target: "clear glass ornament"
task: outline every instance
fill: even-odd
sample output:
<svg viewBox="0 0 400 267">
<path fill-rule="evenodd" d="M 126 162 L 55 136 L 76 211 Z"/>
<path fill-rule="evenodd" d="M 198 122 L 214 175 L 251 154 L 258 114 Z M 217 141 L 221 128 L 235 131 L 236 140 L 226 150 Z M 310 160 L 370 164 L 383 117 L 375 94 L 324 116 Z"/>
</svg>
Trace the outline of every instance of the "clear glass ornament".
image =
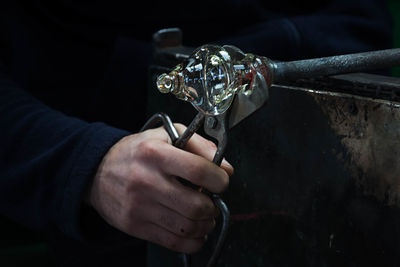
<svg viewBox="0 0 400 267">
<path fill-rule="evenodd" d="M 157 78 L 157 87 L 163 93 L 172 93 L 178 98 L 190 102 L 197 109 L 207 115 L 218 115 L 224 113 L 230 106 L 234 98 L 235 94 L 241 94 L 250 95 L 260 82 L 260 76 L 269 87 L 271 83 L 270 61 L 266 57 L 261 57 L 251 54 L 245 54 L 236 47 L 230 46 L 204 45 L 195 50 L 186 62 L 178 65 L 168 74 L 164 73 Z"/>
</svg>

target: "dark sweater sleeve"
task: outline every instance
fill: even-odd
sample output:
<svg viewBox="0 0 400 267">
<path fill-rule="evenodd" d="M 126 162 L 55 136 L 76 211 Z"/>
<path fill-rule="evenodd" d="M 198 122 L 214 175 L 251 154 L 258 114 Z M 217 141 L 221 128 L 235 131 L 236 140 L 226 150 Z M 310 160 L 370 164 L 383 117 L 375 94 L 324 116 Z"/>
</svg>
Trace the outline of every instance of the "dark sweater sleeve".
<svg viewBox="0 0 400 267">
<path fill-rule="evenodd" d="M 60 231 L 72 238 L 81 239 L 80 224 L 80 211 L 85 190 L 94 175 L 98 165 L 105 154 L 111 146 L 128 133 L 124 131 L 113 128 L 102 123 L 89 123 L 66 116 L 46 106 L 19 88 L 0 73 L 0 213 L 5 216 L 33 229 L 41 231 Z"/>
<path fill-rule="evenodd" d="M 309 12 L 303 12 L 299 14 L 291 14 L 283 16 L 278 16 L 274 19 L 262 21 L 243 30 L 238 34 L 219 42 L 228 43 L 240 47 L 243 51 L 257 53 L 278 60 L 290 60 L 304 58 L 309 58 L 389 48 L 393 45 L 392 36 L 393 31 L 392 20 L 386 1 L 382 0 L 332 0 L 330 1 L 322 1 L 317 9 Z M 268 10 L 268 1 L 259 1 L 265 4 L 259 10 Z"/>
</svg>

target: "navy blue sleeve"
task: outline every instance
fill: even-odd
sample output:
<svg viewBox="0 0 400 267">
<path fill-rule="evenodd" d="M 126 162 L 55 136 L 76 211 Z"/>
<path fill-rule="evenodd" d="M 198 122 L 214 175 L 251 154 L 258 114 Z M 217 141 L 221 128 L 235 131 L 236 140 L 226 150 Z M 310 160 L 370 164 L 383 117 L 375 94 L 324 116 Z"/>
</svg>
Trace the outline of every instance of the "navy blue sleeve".
<svg viewBox="0 0 400 267">
<path fill-rule="evenodd" d="M 258 19 L 259 23 L 246 28 L 233 37 L 220 40 L 221 43 L 228 43 L 240 47 L 243 51 L 257 53 L 278 60 L 290 60 L 304 58 L 309 58 L 389 48 L 393 45 L 392 36 L 393 32 L 392 19 L 385 0 L 335 0 L 333 1 L 322 1 L 317 9 L 297 14 L 279 15 L 274 19 L 266 20 Z M 268 12 L 268 1 L 261 1 L 265 6 L 259 8 Z M 323 2 L 327 3 L 321 6 Z"/>
<path fill-rule="evenodd" d="M 66 116 L 44 105 L 0 75 L 0 213 L 30 228 L 41 231 L 53 231 L 62 232 L 68 236 L 77 239 L 82 239 L 80 228 L 80 212 L 84 193 L 101 160 L 110 147 L 120 139 L 130 133 L 113 128 L 102 123 L 89 123 Z"/>
</svg>

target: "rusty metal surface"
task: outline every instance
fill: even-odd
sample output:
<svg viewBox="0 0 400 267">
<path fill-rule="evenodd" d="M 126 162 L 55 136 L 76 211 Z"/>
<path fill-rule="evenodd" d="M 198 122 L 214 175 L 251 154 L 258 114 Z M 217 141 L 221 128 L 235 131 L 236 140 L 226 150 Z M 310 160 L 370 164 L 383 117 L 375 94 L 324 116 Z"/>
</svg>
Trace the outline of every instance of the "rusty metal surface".
<svg viewBox="0 0 400 267">
<path fill-rule="evenodd" d="M 380 201 L 388 205 L 400 205 L 400 103 L 364 98 L 356 98 L 348 96 L 336 97 L 332 97 L 321 95 L 312 95 L 321 108 L 322 112 L 327 116 L 329 123 L 336 135 L 340 137 L 341 144 L 344 146 L 348 153 L 348 158 L 344 161 L 342 152 L 337 154 L 338 159 L 341 159 L 350 172 L 358 187 L 364 195 L 369 195 L 373 196 Z"/>
<path fill-rule="evenodd" d="M 400 176 L 399 152 L 400 110 L 396 103 L 365 97 L 351 97 L 342 93 L 314 94 L 315 87 L 305 92 L 292 90 L 286 86 L 271 88 L 269 103 L 231 131 L 226 156 L 235 167 L 235 172 L 229 189 L 223 196 L 231 210 L 231 227 L 219 266 L 400 266 L 400 216 L 398 192 Z M 174 99 L 153 96 L 149 113 L 161 110 L 168 111 L 174 121 L 189 123 L 196 113 L 190 105 L 179 103 Z M 180 256 L 157 247 L 150 247 L 149 266 L 180 266 Z M 210 242 L 203 251 L 193 257 L 193 266 L 204 266 L 211 252 L 214 237 L 210 236 Z M 378 85 L 387 78 L 374 77 Z"/>
<path fill-rule="evenodd" d="M 226 157 L 236 168 L 227 192 L 223 196 L 231 210 L 231 224 L 226 243 L 218 266 L 302 266 L 306 267 L 335 266 L 367 267 L 371 266 L 400 266 L 400 163 L 400 126 L 400 81 L 394 78 L 364 74 L 352 74 L 330 77 L 321 77 L 277 85 L 271 88 L 269 102 L 259 110 L 235 127 L 230 133 Z M 174 121 L 189 124 L 197 113 L 191 105 L 177 100 L 172 96 L 160 96 L 154 86 L 155 77 L 181 61 L 181 48 L 167 48 L 156 59 L 149 82 L 148 114 L 163 111 L 168 112 Z M 149 267 L 181 266 L 181 256 L 151 244 L 147 263 Z M 193 266 L 205 266 L 217 238 L 217 234 L 210 236 L 207 244 L 201 252 L 193 256 Z"/>
<path fill-rule="evenodd" d="M 364 194 L 373 196 L 389 205 L 400 205 L 400 181 L 400 79 L 369 74 L 358 73 L 350 75 L 341 75 L 331 78 L 325 78 L 325 83 L 321 81 L 315 81 L 313 86 L 304 87 L 300 89 L 313 96 L 323 112 L 327 117 L 330 125 L 336 135 L 341 137 L 341 144 L 348 150 L 349 158 L 343 162 L 351 173 L 359 188 Z M 344 154 L 338 153 L 337 158 L 342 159 Z M 335 88 L 334 83 L 342 85 Z M 291 89 L 298 90 L 298 86 Z M 318 92 L 313 89 L 322 90 Z"/>
</svg>

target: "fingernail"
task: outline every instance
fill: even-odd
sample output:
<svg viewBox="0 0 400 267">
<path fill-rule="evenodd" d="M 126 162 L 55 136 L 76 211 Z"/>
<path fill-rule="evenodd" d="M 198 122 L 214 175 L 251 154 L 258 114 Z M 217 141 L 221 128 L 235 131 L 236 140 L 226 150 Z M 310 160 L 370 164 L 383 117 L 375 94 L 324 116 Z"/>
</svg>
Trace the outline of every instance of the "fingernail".
<svg viewBox="0 0 400 267">
<path fill-rule="evenodd" d="M 229 166 L 229 167 L 233 168 L 233 167 L 224 157 L 222 163 Z"/>
<path fill-rule="evenodd" d="M 221 166 L 224 165 L 225 167 L 225 169 L 230 177 L 231 176 L 234 174 L 234 167 L 224 158 L 222 162 Z"/>
</svg>

